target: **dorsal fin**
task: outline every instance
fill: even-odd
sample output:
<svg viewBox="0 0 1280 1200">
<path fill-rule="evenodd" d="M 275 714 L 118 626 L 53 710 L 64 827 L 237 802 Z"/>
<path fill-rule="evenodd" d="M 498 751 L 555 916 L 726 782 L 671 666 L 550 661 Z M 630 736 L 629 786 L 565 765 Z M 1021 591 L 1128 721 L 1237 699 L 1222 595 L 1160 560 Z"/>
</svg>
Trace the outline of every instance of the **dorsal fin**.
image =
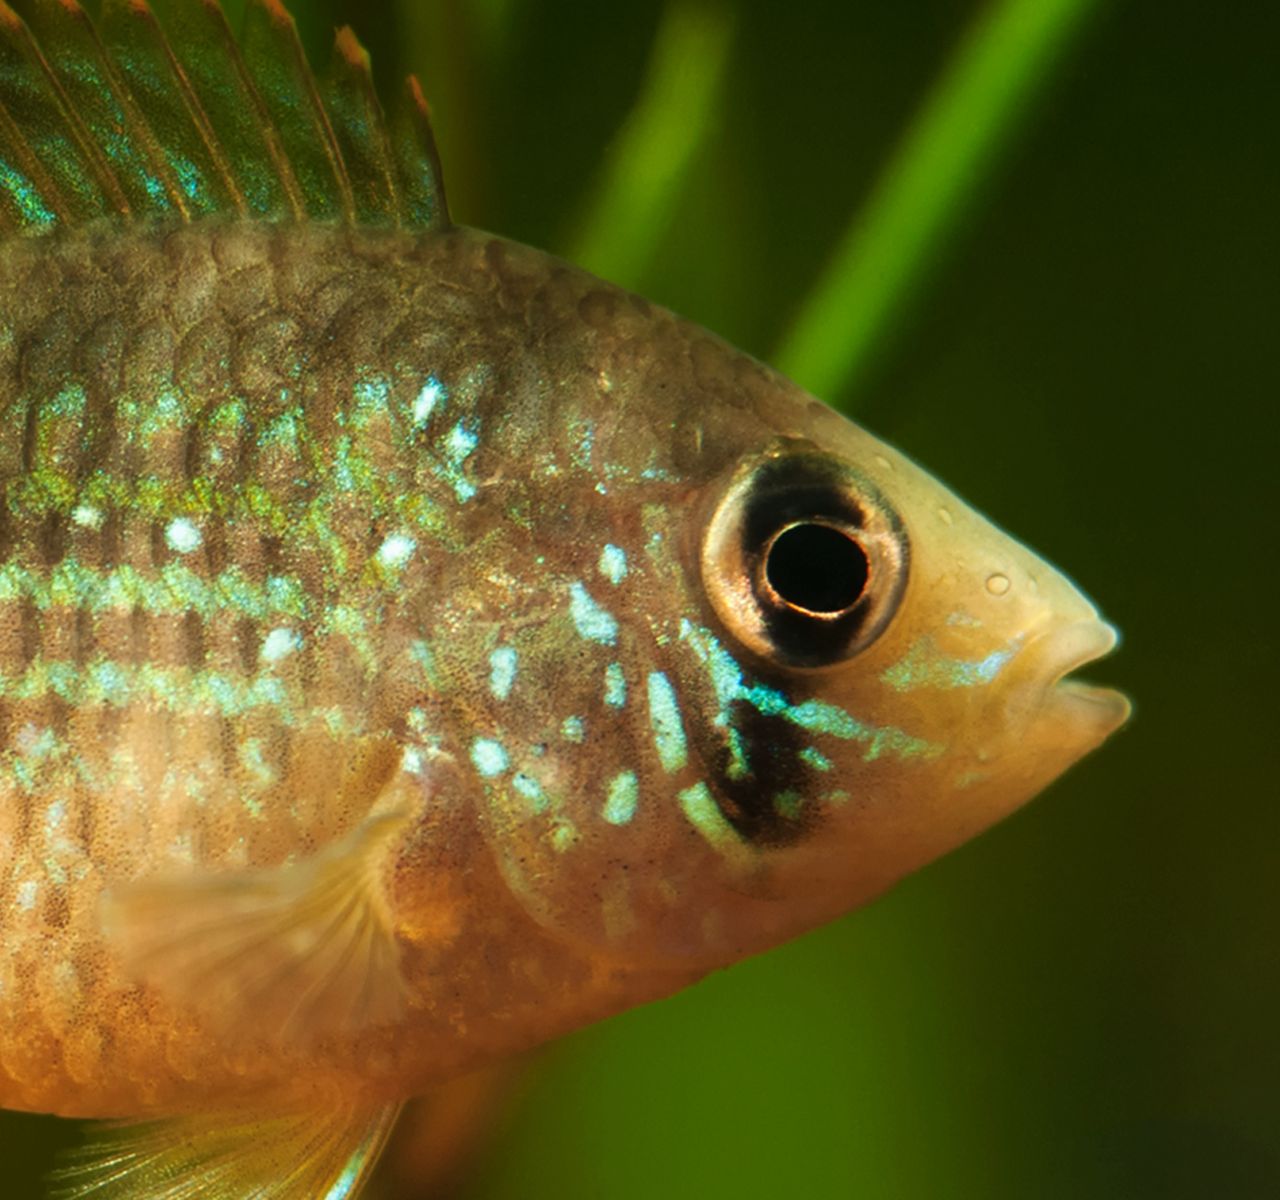
<svg viewBox="0 0 1280 1200">
<path fill-rule="evenodd" d="M 320 85 L 307 63 L 291 17 L 279 0 L 249 0 L 244 39 L 238 45 L 216 0 L 105 0 L 96 28 L 75 0 L 0 0 L 0 234 L 40 233 L 104 217 L 187 220 L 215 212 L 276 221 L 312 219 L 424 228 L 444 227 L 448 217 L 435 146 L 420 87 L 411 79 L 390 131 L 374 91 L 368 57 L 349 28 L 338 31 L 330 70 Z"/>
</svg>

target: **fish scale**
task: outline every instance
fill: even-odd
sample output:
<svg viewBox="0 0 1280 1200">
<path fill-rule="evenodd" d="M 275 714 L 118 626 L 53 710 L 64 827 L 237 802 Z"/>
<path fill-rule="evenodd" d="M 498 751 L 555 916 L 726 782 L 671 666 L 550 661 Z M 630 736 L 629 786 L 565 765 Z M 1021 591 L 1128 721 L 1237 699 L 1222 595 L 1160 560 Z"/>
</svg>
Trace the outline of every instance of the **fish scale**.
<svg viewBox="0 0 1280 1200">
<path fill-rule="evenodd" d="M 0 787 L 0 1104 L 133 1123 L 98 1131 L 60 1185 L 76 1199 L 355 1196 L 407 1097 L 697 979 L 856 906 L 1013 809 L 1124 721 L 1122 697 L 1059 679 L 1116 638 L 1071 584 L 903 457 L 713 335 L 551 257 L 450 223 L 421 89 L 411 79 L 393 121 L 383 122 L 362 48 L 342 30 L 328 74 L 314 79 L 277 0 L 251 0 L 243 50 L 205 0 L 108 0 L 98 28 L 67 0 L 27 0 L 24 24 L 0 2 Z"/>
</svg>

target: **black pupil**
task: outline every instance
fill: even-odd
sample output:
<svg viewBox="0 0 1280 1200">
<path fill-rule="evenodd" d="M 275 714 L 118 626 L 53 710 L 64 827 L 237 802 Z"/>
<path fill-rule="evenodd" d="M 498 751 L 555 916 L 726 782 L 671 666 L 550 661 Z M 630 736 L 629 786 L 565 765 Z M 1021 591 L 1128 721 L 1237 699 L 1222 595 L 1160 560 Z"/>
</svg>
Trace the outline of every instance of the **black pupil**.
<svg viewBox="0 0 1280 1200">
<path fill-rule="evenodd" d="M 868 581 L 869 565 L 865 551 L 859 544 L 840 530 L 819 523 L 799 523 L 781 532 L 770 545 L 765 565 L 766 578 L 775 592 L 788 604 L 817 614 L 834 614 L 842 612 L 855 603 L 862 594 Z"/>
</svg>

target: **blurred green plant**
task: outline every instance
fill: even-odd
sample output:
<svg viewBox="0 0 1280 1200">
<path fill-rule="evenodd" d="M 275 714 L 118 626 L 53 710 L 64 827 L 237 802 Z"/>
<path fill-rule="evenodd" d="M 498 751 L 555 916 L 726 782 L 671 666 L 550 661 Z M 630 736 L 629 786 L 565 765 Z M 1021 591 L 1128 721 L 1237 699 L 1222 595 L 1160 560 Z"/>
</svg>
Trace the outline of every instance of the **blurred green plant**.
<svg viewBox="0 0 1280 1200">
<path fill-rule="evenodd" d="M 1050 77 L 1049 69 L 1095 5 L 1095 0 L 993 0 L 971 28 L 888 161 L 865 203 L 858 207 L 821 276 L 772 357 L 774 365 L 815 394 L 848 404 L 879 345 L 887 339 L 890 325 L 938 257 L 947 234 L 954 229 L 996 159 Z"/>
</svg>

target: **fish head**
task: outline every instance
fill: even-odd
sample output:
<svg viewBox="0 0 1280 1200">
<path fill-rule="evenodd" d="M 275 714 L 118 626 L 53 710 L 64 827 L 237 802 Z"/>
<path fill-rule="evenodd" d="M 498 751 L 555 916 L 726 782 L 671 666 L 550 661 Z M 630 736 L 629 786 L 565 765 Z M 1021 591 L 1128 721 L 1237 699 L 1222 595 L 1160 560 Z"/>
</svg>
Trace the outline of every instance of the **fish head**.
<svg viewBox="0 0 1280 1200">
<path fill-rule="evenodd" d="M 1074 681 L 1070 672 L 1111 649 L 1117 636 L 1067 578 L 965 504 L 914 463 L 775 373 L 712 338 L 678 327 L 661 354 L 627 354 L 636 339 L 613 338 L 596 349 L 582 375 L 610 379 L 607 403 L 571 391 L 561 401 L 576 414 L 595 411 L 586 489 L 566 500 L 571 472 L 557 473 L 556 513 L 568 512 L 559 577 L 544 579 L 540 591 L 563 594 L 560 612 L 518 647 L 526 708 L 539 723 L 513 735 L 516 716 L 496 717 L 490 742 L 502 744 L 486 804 L 492 844 L 513 891 L 542 925 L 621 960 L 705 969 L 766 948 L 864 902 L 1015 810 L 1124 722 L 1129 705 L 1118 693 Z"/>
</svg>

